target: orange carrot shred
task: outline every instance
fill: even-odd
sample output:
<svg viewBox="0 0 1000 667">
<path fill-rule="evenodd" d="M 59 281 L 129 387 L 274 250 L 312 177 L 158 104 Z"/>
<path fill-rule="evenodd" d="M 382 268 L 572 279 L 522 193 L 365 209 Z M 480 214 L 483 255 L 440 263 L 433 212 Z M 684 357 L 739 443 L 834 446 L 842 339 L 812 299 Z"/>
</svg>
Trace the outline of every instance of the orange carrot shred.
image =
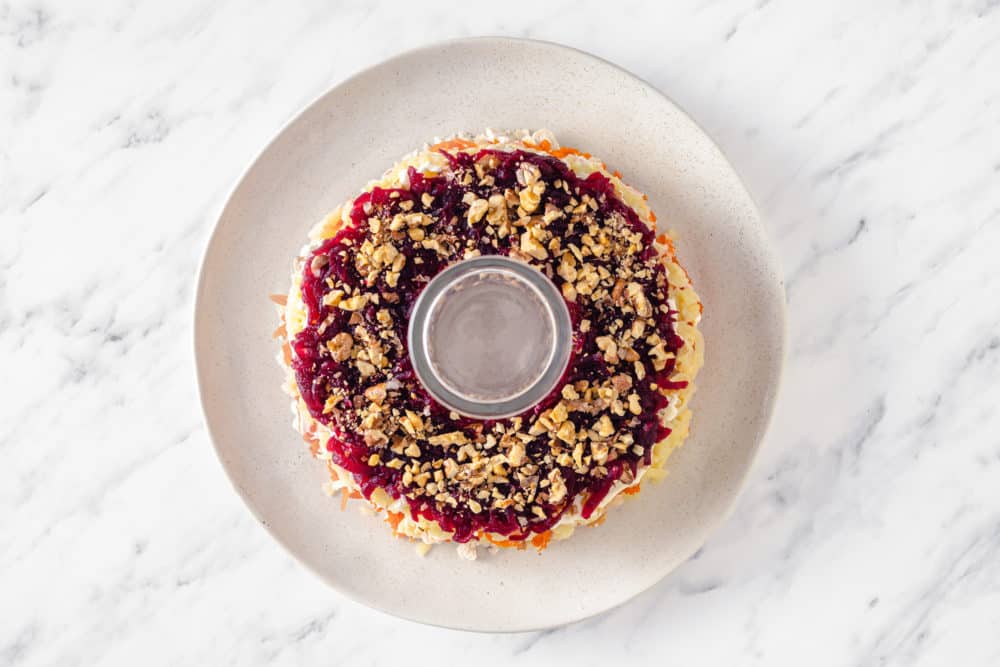
<svg viewBox="0 0 1000 667">
<path fill-rule="evenodd" d="M 303 434 L 303 439 L 309 446 L 310 453 L 314 456 L 317 454 L 320 448 L 320 444 L 319 440 L 313 437 L 311 433 Z"/>
<path fill-rule="evenodd" d="M 281 294 L 273 294 L 269 295 L 269 299 L 276 304 L 282 306 L 286 305 L 287 301 L 287 295 Z"/>
<path fill-rule="evenodd" d="M 624 178 L 623 177 L 620 171 L 616 170 L 615 169 L 612 173 L 614 176 L 620 179 Z"/>
<path fill-rule="evenodd" d="M 391 527 L 394 533 L 396 534 L 399 523 L 403 520 L 404 516 L 402 513 L 387 511 L 386 521 Z"/>
<path fill-rule="evenodd" d="M 346 509 L 348 502 L 350 496 L 347 487 L 342 488 L 341 511 L 347 510 Z"/>
<path fill-rule="evenodd" d="M 552 530 L 547 530 L 532 538 L 531 543 L 540 552 L 546 548 L 552 536 Z"/>
<path fill-rule="evenodd" d="M 504 548 L 515 548 L 522 550 L 526 548 L 526 543 L 523 541 L 517 541 L 502 539 L 496 539 L 491 537 L 489 533 L 483 533 L 482 535 L 486 540 L 499 547 Z"/>
<path fill-rule="evenodd" d="M 629 487 L 623 490 L 622 493 L 630 496 L 639 493 L 641 489 L 641 485 L 634 485 L 636 486 Z"/>
<path fill-rule="evenodd" d="M 446 150 L 450 149 L 457 150 L 476 147 L 474 142 L 460 138 L 456 138 L 437 143 L 430 147 L 431 151 L 440 150 Z"/>
<path fill-rule="evenodd" d="M 586 153 L 582 153 L 577 149 L 570 147 L 562 147 L 557 149 L 551 150 L 545 149 L 552 155 L 559 158 L 563 158 L 569 155 L 580 155 L 585 157 L 589 157 Z"/>
</svg>

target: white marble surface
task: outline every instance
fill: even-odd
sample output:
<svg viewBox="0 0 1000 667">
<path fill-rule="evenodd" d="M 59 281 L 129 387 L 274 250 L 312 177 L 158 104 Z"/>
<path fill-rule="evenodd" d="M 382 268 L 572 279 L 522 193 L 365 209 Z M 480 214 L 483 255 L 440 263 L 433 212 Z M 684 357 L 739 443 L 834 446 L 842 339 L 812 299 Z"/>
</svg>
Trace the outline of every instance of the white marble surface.
<svg viewBox="0 0 1000 667">
<path fill-rule="evenodd" d="M 997 665 L 1000 660 L 1000 216 L 1000 6 L 995 2 L 801 2 L 794 0 L 628 2 L 613 16 L 610 2 L 402 3 L 15 0 L 0 3 L 0 490 L 0 664 L 450 664 L 606 664 L 763 665 Z M 222 198 L 252 157 L 291 114 L 330 85 L 391 54 L 441 38 L 505 33 L 567 42 L 617 62 L 669 93 L 717 139 L 755 194 L 786 268 L 791 344 L 782 398 L 770 435 L 733 517 L 693 560 L 637 600 L 588 622 L 546 633 L 492 637 L 427 628 L 372 612 L 323 587 L 272 542 L 243 507 L 213 456 L 196 402 L 190 339 L 192 291 L 197 263 Z"/>
</svg>

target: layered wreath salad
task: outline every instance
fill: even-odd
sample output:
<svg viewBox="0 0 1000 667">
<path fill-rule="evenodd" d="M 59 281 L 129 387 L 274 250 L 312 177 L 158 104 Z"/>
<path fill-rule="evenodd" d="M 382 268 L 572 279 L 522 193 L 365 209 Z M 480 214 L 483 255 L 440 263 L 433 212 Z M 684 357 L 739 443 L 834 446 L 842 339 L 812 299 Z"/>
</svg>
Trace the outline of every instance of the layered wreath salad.
<svg viewBox="0 0 1000 667">
<path fill-rule="evenodd" d="M 475 559 L 478 547 L 545 548 L 551 541 L 569 538 L 579 526 L 601 524 L 610 508 L 639 493 L 643 484 L 664 478 L 668 457 L 688 437 L 695 377 L 703 362 L 703 341 L 697 327 L 703 308 L 667 234 L 656 235 L 656 217 L 644 197 L 595 156 L 560 145 L 549 130 L 498 133 L 488 130 L 479 136 L 457 135 L 412 152 L 317 224 L 294 263 L 289 294 L 271 297 L 280 307 L 279 360 L 286 372 L 284 388 L 291 397 L 294 427 L 330 473 L 326 492 L 342 496 L 342 509 L 353 497 L 388 524 L 394 534 L 415 540 L 422 554 L 435 543 L 456 543 L 461 557 Z M 494 253 L 527 263 L 555 282 L 567 303 L 573 326 L 572 356 L 563 377 L 548 398 L 518 416 L 497 420 L 472 419 L 446 409 L 429 395 L 413 372 L 407 348 L 408 315 L 421 290 L 439 272 L 461 260 Z"/>
</svg>

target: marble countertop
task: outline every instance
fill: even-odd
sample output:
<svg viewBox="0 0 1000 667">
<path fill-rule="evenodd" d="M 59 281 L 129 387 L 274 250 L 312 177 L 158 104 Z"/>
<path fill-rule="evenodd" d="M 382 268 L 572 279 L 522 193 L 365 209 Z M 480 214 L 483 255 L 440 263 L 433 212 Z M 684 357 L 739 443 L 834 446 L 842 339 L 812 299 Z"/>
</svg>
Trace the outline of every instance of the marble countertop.
<svg viewBox="0 0 1000 667">
<path fill-rule="evenodd" d="M 848 665 L 994 665 L 1000 663 L 1000 147 L 1000 5 L 990 1 L 805 3 L 786 0 L 645 2 L 551 3 L 181 2 L 16 0 L 0 4 L 0 349 L 4 383 L 0 415 L 0 664 L 447 664 L 460 658 L 482 664 L 523 664 Z M 440 39 L 478 34 L 526 36 L 564 42 L 612 60 L 658 86 L 691 113 L 721 145 L 756 197 L 786 271 L 791 340 L 783 390 L 772 428 L 733 516 L 690 563 L 627 605 L 581 624 L 542 633 L 490 636 L 427 628 L 366 609 L 328 590 L 280 549 L 244 508 L 215 459 L 197 406 L 190 339 L 193 287 L 198 261 L 222 199 L 256 152 L 296 110 L 332 84 L 394 53 Z"/>
</svg>

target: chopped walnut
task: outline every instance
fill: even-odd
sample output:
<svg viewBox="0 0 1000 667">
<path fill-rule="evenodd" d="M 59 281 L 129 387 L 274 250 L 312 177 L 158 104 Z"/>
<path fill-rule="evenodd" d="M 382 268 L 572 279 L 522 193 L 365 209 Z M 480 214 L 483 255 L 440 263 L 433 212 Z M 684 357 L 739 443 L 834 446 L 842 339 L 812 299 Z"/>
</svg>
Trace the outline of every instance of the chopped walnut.
<svg viewBox="0 0 1000 667">
<path fill-rule="evenodd" d="M 564 212 L 556 206 L 550 204 L 546 204 L 545 211 L 542 218 L 544 223 L 548 224 L 564 217 Z"/>
<path fill-rule="evenodd" d="M 519 185 L 524 187 L 533 185 L 541 176 L 541 172 L 537 166 L 528 162 L 524 162 L 517 168 L 516 175 L 516 179 Z"/>
<path fill-rule="evenodd" d="M 515 443 L 507 453 L 506 457 L 511 466 L 517 467 L 521 466 L 525 459 L 526 451 L 522 443 Z"/>
<path fill-rule="evenodd" d="M 472 225 L 480 222 L 487 212 L 489 207 L 487 199 L 476 199 L 471 204 L 467 213 L 467 219 L 469 224 Z"/>
<path fill-rule="evenodd" d="M 562 260 L 557 270 L 557 274 L 568 283 L 573 283 L 577 277 L 577 271 L 575 265 L 575 260 L 571 253 L 563 253 Z"/>
<path fill-rule="evenodd" d="M 601 438 L 606 438 L 614 434 L 615 430 L 611 421 L 607 415 L 602 415 L 594 425 L 593 429 Z"/>
<path fill-rule="evenodd" d="M 567 488 L 565 482 L 559 469 L 555 467 L 549 474 L 547 478 L 549 482 L 549 503 L 557 504 L 565 498 L 567 493 Z"/>
<path fill-rule="evenodd" d="M 369 362 L 360 359 L 356 361 L 356 365 L 360 374 L 361 374 L 362 378 L 366 378 L 370 377 L 375 374 L 376 370 L 377 370 L 375 366 Z"/>
<path fill-rule="evenodd" d="M 629 300 L 639 317 L 647 318 L 652 316 L 652 307 L 643 290 L 641 285 L 635 282 L 632 282 L 627 285 L 626 289 Z"/>
<path fill-rule="evenodd" d="M 338 307 L 344 310 L 351 311 L 357 311 L 362 309 L 368 302 L 369 298 L 367 294 L 359 294 L 343 300 L 338 305 Z"/>
<path fill-rule="evenodd" d="M 546 249 L 535 237 L 529 230 L 522 233 L 520 239 L 520 247 L 521 251 L 538 260 L 543 260 L 548 257 L 548 253 Z"/>
<path fill-rule="evenodd" d="M 339 362 L 345 361 L 350 358 L 354 342 L 352 336 L 346 332 L 341 332 L 328 341 L 327 346 L 333 359 Z"/>
<path fill-rule="evenodd" d="M 428 437 L 428 442 L 433 445 L 458 445 L 465 444 L 468 440 L 465 434 L 461 430 Z"/>
<path fill-rule="evenodd" d="M 595 339 L 595 341 L 598 347 L 604 354 L 604 360 L 611 364 L 617 364 L 619 360 L 618 351 L 618 347 L 613 337 L 609 336 L 602 336 Z"/>
<path fill-rule="evenodd" d="M 339 289 L 335 289 L 325 294 L 322 301 L 324 305 L 332 307 L 338 307 L 345 295 L 344 291 Z"/>
<path fill-rule="evenodd" d="M 387 396 L 386 385 L 384 382 L 370 387 L 365 390 L 364 394 L 367 399 L 377 405 L 381 405 Z"/>
<path fill-rule="evenodd" d="M 623 302 L 622 296 L 623 297 L 625 286 L 625 282 L 619 278 L 615 283 L 612 290 L 611 295 L 612 302 L 617 306 L 621 306 Z"/>
<path fill-rule="evenodd" d="M 498 193 L 490 196 L 488 200 L 488 207 L 486 217 L 487 221 L 493 225 L 501 225 L 509 222 L 509 217 L 507 207 L 507 203 L 504 195 Z"/>
<path fill-rule="evenodd" d="M 559 426 L 557 433 L 557 437 L 563 441 L 572 444 L 576 438 L 576 428 L 572 421 L 566 421 Z"/>
<path fill-rule="evenodd" d="M 611 382 L 613 387 L 619 394 L 623 394 L 631 388 L 633 383 L 632 378 L 626 374 L 620 374 L 612 377 Z"/>
<path fill-rule="evenodd" d="M 376 429 L 372 429 L 364 432 L 364 442 L 370 447 L 379 447 L 388 443 L 388 438 L 383 431 Z"/>
<path fill-rule="evenodd" d="M 545 190 L 545 185 L 544 181 L 537 181 L 531 185 L 526 187 L 519 192 L 519 202 L 522 209 L 529 214 L 533 213 L 537 208 L 540 202 L 541 195 Z"/>
<path fill-rule="evenodd" d="M 411 411 L 407 410 L 405 416 L 400 418 L 400 423 L 407 432 L 412 436 L 417 436 L 424 430 L 423 422 L 420 416 Z"/>
</svg>

